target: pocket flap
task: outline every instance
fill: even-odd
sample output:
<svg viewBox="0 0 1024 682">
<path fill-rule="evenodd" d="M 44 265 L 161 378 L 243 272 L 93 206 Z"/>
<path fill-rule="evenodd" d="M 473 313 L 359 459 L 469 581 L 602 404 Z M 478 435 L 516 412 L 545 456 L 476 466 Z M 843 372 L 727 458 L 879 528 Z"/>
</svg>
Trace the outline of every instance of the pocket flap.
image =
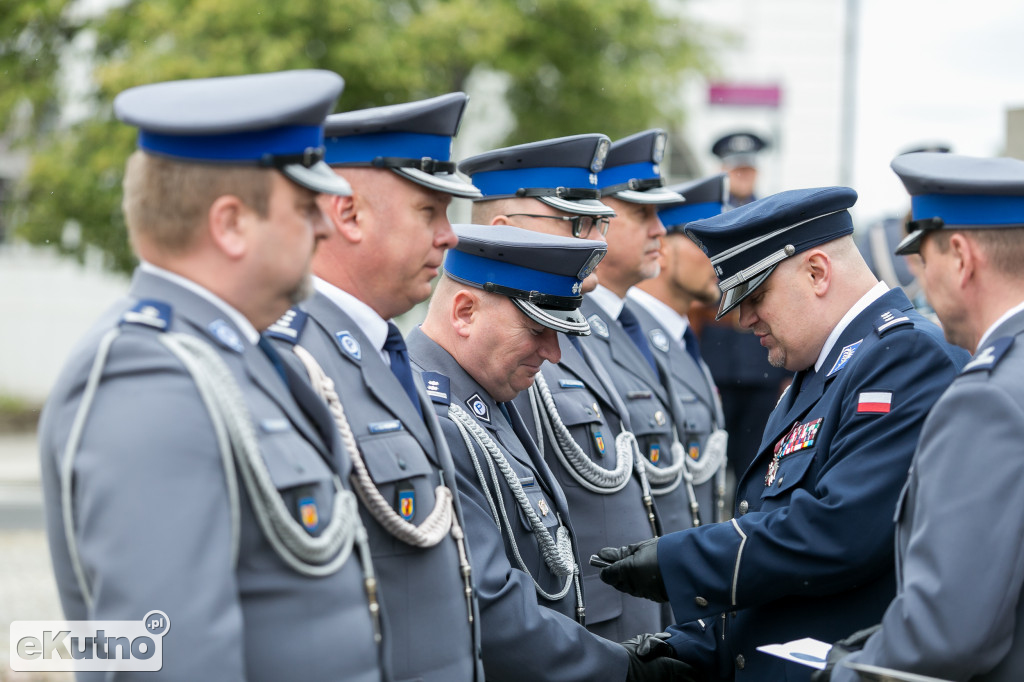
<svg viewBox="0 0 1024 682">
<path fill-rule="evenodd" d="M 798 485 L 805 477 L 814 458 L 814 452 L 813 448 L 784 456 L 779 462 L 779 466 L 774 480 L 770 486 L 766 486 L 761 496 L 762 499 L 775 497 L 785 493 Z"/>
<path fill-rule="evenodd" d="M 357 440 L 364 461 L 372 479 L 379 484 L 387 483 L 410 478 L 429 475 L 431 471 L 431 466 L 425 454 L 415 439 L 406 431 L 359 436 Z"/>
</svg>

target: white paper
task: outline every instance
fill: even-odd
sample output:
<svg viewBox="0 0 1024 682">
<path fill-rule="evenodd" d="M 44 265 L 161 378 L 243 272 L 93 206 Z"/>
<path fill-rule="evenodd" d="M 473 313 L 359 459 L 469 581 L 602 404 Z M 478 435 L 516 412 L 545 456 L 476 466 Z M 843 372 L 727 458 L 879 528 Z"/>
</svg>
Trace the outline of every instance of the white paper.
<svg viewBox="0 0 1024 682">
<path fill-rule="evenodd" d="M 825 668 L 827 655 L 831 648 L 831 644 L 810 638 L 804 638 L 781 644 L 774 644 L 757 647 L 758 650 L 778 657 L 820 670 Z"/>
</svg>

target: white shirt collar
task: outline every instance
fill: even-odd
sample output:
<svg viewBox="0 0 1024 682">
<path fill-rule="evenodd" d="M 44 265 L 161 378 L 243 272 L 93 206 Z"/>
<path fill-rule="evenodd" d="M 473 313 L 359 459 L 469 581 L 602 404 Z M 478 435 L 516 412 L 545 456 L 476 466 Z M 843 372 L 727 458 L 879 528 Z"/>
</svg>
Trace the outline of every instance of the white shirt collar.
<svg viewBox="0 0 1024 682">
<path fill-rule="evenodd" d="M 840 336 L 854 319 L 872 303 L 886 293 L 890 289 L 885 282 L 880 281 L 860 298 L 841 319 L 827 338 L 814 366 L 816 372 L 820 370 L 831 350 Z"/>
<path fill-rule="evenodd" d="M 1024 310 L 1024 302 L 1021 303 L 1009 309 L 990 326 L 982 336 L 975 350 L 976 351 L 984 346 L 988 339 L 995 329 L 1011 317 Z"/>
<path fill-rule="evenodd" d="M 378 353 L 387 361 L 389 357 L 383 351 L 388 332 L 387 322 L 374 310 L 364 302 L 347 292 L 333 285 L 318 277 L 314 277 L 314 284 L 315 288 L 351 317 Z"/>
<path fill-rule="evenodd" d="M 683 335 L 689 323 L 687 318 L 681 315 L 665 303 L 648 292 L 633 286 L 627 293 L 627 297 L 643 307 L 657 320 L 669 337 L 685 345 Z"/>
<path fill-rule="evenodd" d="M 613 320 L 617 320 L 620 313 L 624 305 L 624 300 L 616 294 L 599 284 L 589 295 Z"/>
<path fill-rule="evenodd" d="M 261 334 L 242 313 L 201 285 L 189 279 L 145 261 L 141 261 L 139 269 L 144 272 L 167 280 L 201 297 L 223 312 L 235 325 L 252 345 L 257 345 Z"/>
</svg>

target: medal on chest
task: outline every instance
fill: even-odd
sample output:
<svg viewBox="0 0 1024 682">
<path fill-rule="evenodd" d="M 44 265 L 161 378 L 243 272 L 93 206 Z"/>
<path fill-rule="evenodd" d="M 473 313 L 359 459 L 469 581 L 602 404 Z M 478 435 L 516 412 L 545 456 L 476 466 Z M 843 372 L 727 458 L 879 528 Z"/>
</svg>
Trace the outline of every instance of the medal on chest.
<svg viewBox="0 0 1024 682">
<path fill-rule="evenodd" d="M 813 446 L 824 418 L 819 418 L 813 421 L 806 423 L 795 422 L 792 428 L 776 443 L 770 463 L 765 478 L 765 485 L 769 487 L 774 484 L 782 458 L 797 451 Z"/>
</svg>

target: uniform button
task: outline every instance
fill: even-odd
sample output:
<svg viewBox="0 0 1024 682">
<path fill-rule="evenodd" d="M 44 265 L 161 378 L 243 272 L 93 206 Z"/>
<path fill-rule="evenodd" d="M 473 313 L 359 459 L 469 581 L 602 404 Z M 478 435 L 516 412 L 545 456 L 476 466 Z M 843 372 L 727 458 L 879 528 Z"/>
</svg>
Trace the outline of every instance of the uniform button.
<svg viewBox="0 0 1024 682">
<path fill-rule="evenodd" d="M 405 460 L 401 458 L 399 458 L 397 462 L 398 465 L 400 469 L 404 470 L 407 468 L 407 464 Z"/>
<path fill-rule="evenodd" d="M 749 510 L 749 504 L 747 500 L 742 500 L 738 506 L 738 510 L 740 515 L 744 515 Z"/>
<path fill-rule="evenodd" d="M 698 607 L 706 607 L 708 604 L 708 600 L 703 597 L 699 596 L 695 598 L 695 602 Z"/>
<path fill-rule="evenodd" d="M 741 654 L 736 657 L 735 661 L 736 663 L 736 667 L 741 670 L 745 667 L 745 657 Z"/>
</svg>

